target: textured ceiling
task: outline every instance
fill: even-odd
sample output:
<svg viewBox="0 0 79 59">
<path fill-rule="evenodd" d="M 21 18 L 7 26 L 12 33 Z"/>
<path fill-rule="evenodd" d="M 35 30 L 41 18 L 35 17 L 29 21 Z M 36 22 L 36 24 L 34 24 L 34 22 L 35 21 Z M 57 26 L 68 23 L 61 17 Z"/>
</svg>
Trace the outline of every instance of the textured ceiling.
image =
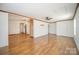
<svg viewBox="0 0 79 59">
<path fill-rule="evenodd" d="M 38 19 L 45 21 L 51 22 L 62 20 L 65 20 L 72 19 L 73 15 L 74 15 L 75 9 L 77 4 L 71 3 L 9 3 L 11 4 L 7 3 L 6 4 L 4 3 L 2 4 L 0 4 L 0 10 L 3 10 L 15 13 L 20 14 L 26 16 L 31 16 Z M 49 21 L 44 19 L 46 18 L 44 17 L 49 17 L 54 19 L 49 20 Z"/>
</svg>

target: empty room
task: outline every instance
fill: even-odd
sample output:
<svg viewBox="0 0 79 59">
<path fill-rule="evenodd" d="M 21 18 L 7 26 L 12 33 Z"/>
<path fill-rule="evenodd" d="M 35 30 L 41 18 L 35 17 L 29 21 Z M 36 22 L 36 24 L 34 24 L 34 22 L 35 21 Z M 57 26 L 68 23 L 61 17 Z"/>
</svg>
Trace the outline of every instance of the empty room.
<svg viewBox="0 0 79 59">
<path fill-rule="evenodd" d="M 0 55 L 78 55 L 79 53 L 79 32 L 78 34 L 79 30 L 79 4 L 77 3 L 0 3 Z"/>
</svg>

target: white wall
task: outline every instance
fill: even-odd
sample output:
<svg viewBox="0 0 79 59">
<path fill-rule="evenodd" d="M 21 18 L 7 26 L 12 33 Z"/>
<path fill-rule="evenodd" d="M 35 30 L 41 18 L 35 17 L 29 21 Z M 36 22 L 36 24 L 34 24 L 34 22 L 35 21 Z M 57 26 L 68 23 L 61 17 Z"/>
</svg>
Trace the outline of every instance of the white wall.
<svg viewBox="0 0 79 59">
<path fill-rule="evenodd" d="M 9 34 L 16 34 L 20 33 L 20 29 L 19 22 L 15 21 L 10 21 L 9 26 Z"/>
<path fill-rule="evenodd" d="M 26 18 L 25 18 L 21 16 L 10 14 L 9 15 L 9 34 L 16 34 L 20 33 L 20 23 L 24 23 L 27 24 L 27 34 L 31 33 L 28 31 L 30 31 L 29 28 L 29 21 L 28 20 L 30 19 Z M 22 21 L 25 20 L 27 21 Z"/>
<path fill-rule="evenodd" d="M 79 8 L 78 6 L 77 12 L 74 19 L 75 23 L 73 24 L 75 25 L 74 28 L 75 30 L 74 35 L 75 35 L 74 39 L 76 43 L 78 49 L 79 51 Z"/>
<path fill-rule="evenodd" d="M 0 12 L 0 47 L 8 46 L 8 14 L 6 13 Z"/>
<path fill-rule="evenodd" d="M 52 34 L 56 34 L 56 23 L 50 23 L 49 26 L 49 33 Z"/>
<path fill-rule="evenodd" d="M 74 37 L 74 24 L 73 20 L 67 20 L 69 21 L 65 21 L 57 22 L 56 25 L 56 34 L 59 35 L 71 37 Z"/>
<path fill-rule="evenodd" d="M 48 34 L 48 23 L 36 20 L 32 21 L 34 22 L 33 25 L 34 25 L 33 28 L 33 35 L 34 37 L 38 37 Z M 41 26 L 42 23 L 44 26 Z"/>
</svg>

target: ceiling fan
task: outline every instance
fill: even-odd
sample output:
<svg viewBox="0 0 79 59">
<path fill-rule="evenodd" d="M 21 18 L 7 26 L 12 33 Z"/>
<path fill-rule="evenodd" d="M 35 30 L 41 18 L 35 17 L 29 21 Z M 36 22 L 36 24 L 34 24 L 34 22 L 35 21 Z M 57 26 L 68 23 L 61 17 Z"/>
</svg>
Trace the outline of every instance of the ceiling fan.
<svg viewBox="0 0 79 59">
<path fill-rule="evenodd" d="M 45 18 L 46 20 L 50 20 L 54 18 L 46 17 Z"/>
</svg>

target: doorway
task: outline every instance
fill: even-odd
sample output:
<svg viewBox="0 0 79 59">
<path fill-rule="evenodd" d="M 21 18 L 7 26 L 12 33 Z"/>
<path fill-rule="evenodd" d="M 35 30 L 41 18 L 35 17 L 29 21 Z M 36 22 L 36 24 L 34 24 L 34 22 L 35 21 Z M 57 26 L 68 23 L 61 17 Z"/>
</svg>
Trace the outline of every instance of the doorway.
<svg viewBox="0 0 79 59">
<path fill-rule="evenodd" d="M 20 23 L 20 33 L 23 34 L 27 34 L 27 28 L 26 24 L 22 23 Z"/>
</svg>

